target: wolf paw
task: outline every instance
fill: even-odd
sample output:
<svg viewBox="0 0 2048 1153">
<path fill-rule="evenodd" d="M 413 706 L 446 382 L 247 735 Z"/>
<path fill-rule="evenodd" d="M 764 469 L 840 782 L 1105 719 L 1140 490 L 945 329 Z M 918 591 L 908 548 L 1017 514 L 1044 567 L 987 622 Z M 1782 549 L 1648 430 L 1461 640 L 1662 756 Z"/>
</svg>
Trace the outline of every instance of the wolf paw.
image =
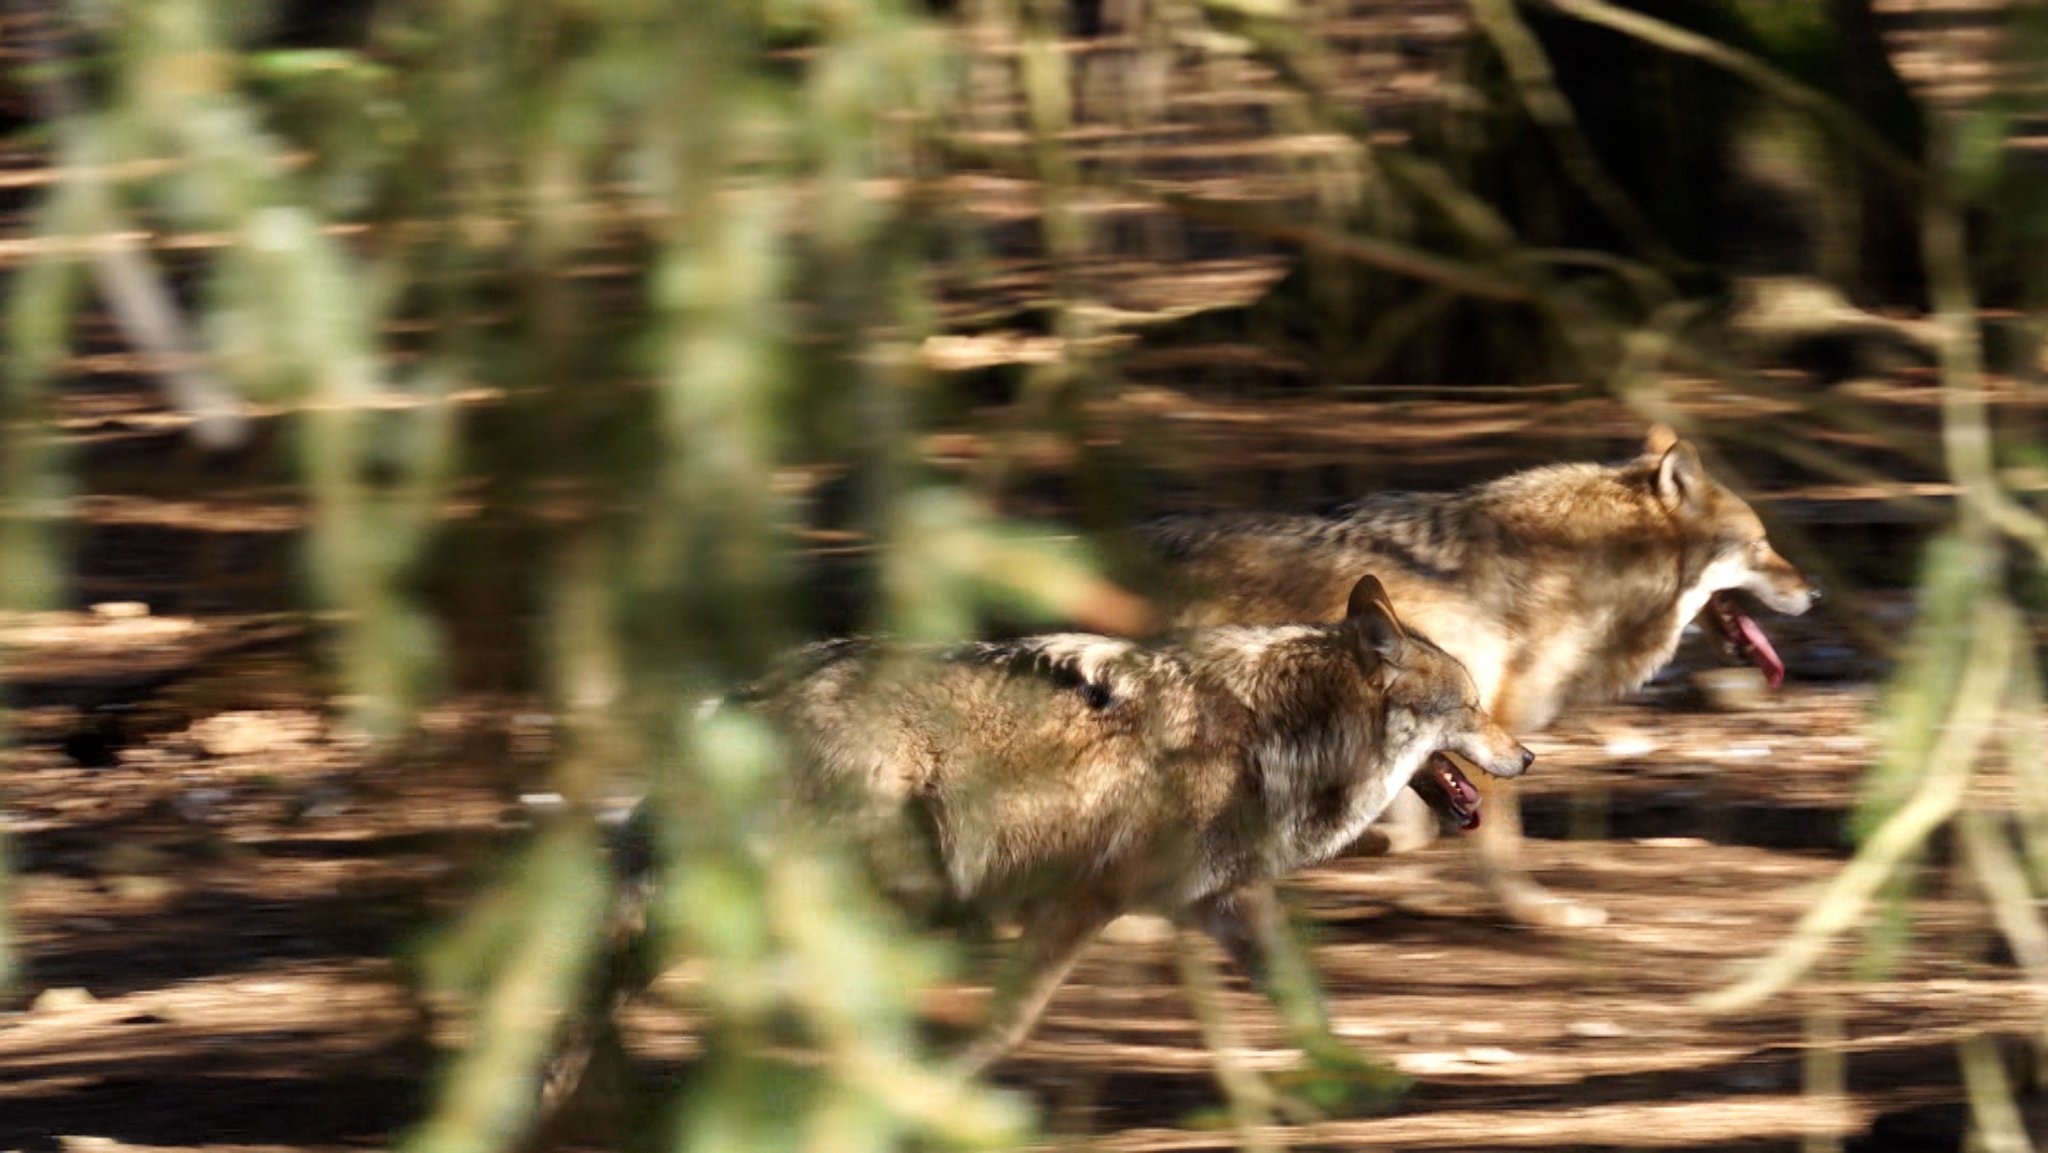
<svg viewBox="0 0 2048 1153">
<path fill-rule="evenodd" d="M 1568 929 L 1583 929 L 1600 927 L 1608 922 L 1608 912 L 1600 906 L 1564 898 L 1546 895 L 1544 900 L 1510 908 L 1510 914 L 1520 922 L 1545 928 Z"/>
<path fill-rule="evenodd" d="M 1608 921 L 1606 909 L 1558 895 L 1528 880 L 1495 878 L 1490 885 L 1508 916 L 1517 923 L 1545 929 L 1582 929 L 1599 927 Z"/>
<path fill-rule="evenodd" d="M 1257 1079 L 1261 1087 L 1249 1104 L 1255 1106 L 1251 1121 L 1301 1125 L 1338 1118 L 1366 1116 L 1391 1111 L 1412 1087 L 1414 1081 L 1391 1065 L 1348 1046 L 1334 1036 L 1327 1035 L 1303 1044 L 1304 1060 L 1300 1066 Z M 1248 1118 L 1218 1104 L 1182 1116 L 1182 1125 L 1194 1129 L 1220 1131 L 1245 1123 Z"/>
<path fill-rule="evenodd" d="M 1413 1085 L 1412 1079 L 1385 1062 L 1332 1038 L 1306 1047 L 1302 1066 L 1274 1075 L 1273 1088 L 1295 1108 L 1322 1117 L 1355 1116 L 1386 1111 L 1400 1101 Z"/>
</svg>

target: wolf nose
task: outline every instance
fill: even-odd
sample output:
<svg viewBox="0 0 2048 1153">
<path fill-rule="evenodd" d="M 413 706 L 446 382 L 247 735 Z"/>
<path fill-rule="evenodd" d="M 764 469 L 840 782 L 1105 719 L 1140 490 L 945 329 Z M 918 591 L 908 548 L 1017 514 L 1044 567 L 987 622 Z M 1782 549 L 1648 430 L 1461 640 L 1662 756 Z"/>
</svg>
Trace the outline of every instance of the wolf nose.
<svg viewBox="0 0 2048 1153">
<path fill-rule="evenodd" d="M 1525 771 L 1532 765 L 1536 758 L 1535 753 L 1525 747 L 1521 751 L 1520 757 L 1522 770 Z"/>
<path fill-rule="evenodd" d="M 1809 582 L 1808 591 L 1808 599 L 1809 605 L 1818 604 L 1824 599 L 1822 587 L 1816 583 Z"/>
</svg>

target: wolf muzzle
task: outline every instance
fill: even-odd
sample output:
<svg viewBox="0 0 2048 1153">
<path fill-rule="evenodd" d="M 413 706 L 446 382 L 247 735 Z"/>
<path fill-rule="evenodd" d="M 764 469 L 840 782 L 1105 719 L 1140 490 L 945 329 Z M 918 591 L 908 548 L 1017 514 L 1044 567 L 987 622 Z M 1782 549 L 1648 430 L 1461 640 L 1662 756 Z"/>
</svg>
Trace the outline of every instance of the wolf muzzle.
<svg viewBox="0 0 2048 1153">
<path fill-rule="evenodd" d="M 1470 831 L 1481 825 L 1482 796 L 1448 751 L 1431 757 L 1411 784 L 1430 806 L 1461 830 Z M 1489 775 L 1503 777 L 1519 776 L 1535 761 L 1535 753 L 1517 743 L 1510 742 L 1515 752 L 1504 759 L 1489 757 L 1474 757 L 1462 750 L 1455 752 Z"/>
</svg>

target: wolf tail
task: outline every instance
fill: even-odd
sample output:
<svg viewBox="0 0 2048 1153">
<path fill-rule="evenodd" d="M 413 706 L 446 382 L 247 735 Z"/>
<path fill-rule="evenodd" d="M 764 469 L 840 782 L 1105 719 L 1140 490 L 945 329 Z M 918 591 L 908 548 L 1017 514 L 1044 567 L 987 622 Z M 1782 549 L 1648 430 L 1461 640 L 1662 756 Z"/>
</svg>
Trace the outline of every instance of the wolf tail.
<svg viewBox="0 0 2048 1153">
<path fill-rule="evenodd" d="M 601 950 L 579 996 L 565 1011 L 541 1065 L 535 1109 L 538 1132 L 551 1132 L 577 1098 L 594 1066 L 609 1064 L 622 1068 L 626 1059 L 615 1014 L 658 975 L 661 949 L 649 928 L 657 871 L 652 807 L 644 796 L 608 805 L 598 811 L 597 820 L 604 837 L 610 896 Z M 559 816 L 570 807 L 557 793 L 522 795 L 521 804 L 537 821 Z"/>
<path fill-rule="evenodd" d="M 598 820 L 606 840 L 606 853 L 613 891 L 607 935 L 616 947 L 622 940 L 644 938 L 649 927 L 648 917 L 655 890 L 656 873 L 654 815 L 648 800 L 644 795 L 624 805 L 609 807 L 599 813 Z"/>
<path fill-rule="evenodd" d="M 646 914 L 655 879 L 654 817 L 645 794 L 606 802 L 594 815 L 604 842 L 605 857 L 612 889 L 612 908 L 606 929 L 613 940 L 645 932 Z M 531 826 L 561 819 L 570 811 L 570 804 L 559 792 L 523 793 L 518 800 Z"/>
</svg>

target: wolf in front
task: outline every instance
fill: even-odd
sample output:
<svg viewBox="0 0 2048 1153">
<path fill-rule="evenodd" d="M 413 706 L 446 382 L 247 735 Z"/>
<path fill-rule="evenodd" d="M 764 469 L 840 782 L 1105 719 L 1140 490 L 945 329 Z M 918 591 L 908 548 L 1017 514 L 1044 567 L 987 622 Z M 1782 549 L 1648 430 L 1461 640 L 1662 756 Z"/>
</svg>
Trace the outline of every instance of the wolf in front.
<svg viewBox="0 0 2048 1153">
<path fill-rule="evenodd" d="M 1545 727 L 1568 705 L 1609 700 L 1641 685 L 1671 658 L 1687 625 L 1698 617 L 1718 634 L 1729 652 L 1754 662 L 1775 687 L 1785 670 L 1762 629 L 1730 594 L 1744 592 L 1776 612 L 1800 615 L 1819 598 L 1816 589 L 1773 549 L 1754 510 L 1707 473 L 1696 449 L 1661 426 L 1651 431 L 1640 456 L 1616 465 L 1568 464 L 1532 469 L 1450 493 L 1391 493 L 1368 497 L 1332 516 L 1247 514 L 1169 517 L 1145 530 L 1172 623 L 1182 626 L 1333 620 L 1342 612 L 1349 583 L 1361 571 L 1379 574 L 1409 625 L 1431 637 L 1471 672 L 1487 710 L 1508 730 L 1522 735 Z M 1570 926 L 1599 923 L 1601 911 L 1554 897 L 1529 879 L 1518 863 L 1519 814 L 1510 788 L 1490 787 L 1476 838 L 1481 879 L 1510 915 L 1527 923 Z M 1396 851 L 1433 838 L 1436 823 L 1407 801 L 1357 847 L 1360 852 Z M 1247 907 L 1268 895 L 1246 893 Z"/>
<path fill-rule="evenodd" d="M 1073 633 L 910 652 L 856 639 L 818 644 L 737 699 L 775 721 L 792 742 L 790 797 L 796 811 L 844 841 L 884 893 L 920 916 L 963 910 L 1020 926 L 985 1028 L 956 1058 L 961 1069 L 980 1070 L 1026 1035 L 1084 947 L 1107 923 L 1128 912 L 1154 911 L 1184 923 L 1206 919 L 1213 899 L 1328 859 L 1355 840 L 1426 765 L 1447 817 L 1469 817 L 1478 790 L 1443 752 L 1495 776 L 1519 776 L 1534 757 L 1482 710 L 1479 689 L 1456 660 L 1400 623 L 1378 580 L 1357 579 L 1333 624 L 1203 628 L 1156 644 Z"/>
</svg>

